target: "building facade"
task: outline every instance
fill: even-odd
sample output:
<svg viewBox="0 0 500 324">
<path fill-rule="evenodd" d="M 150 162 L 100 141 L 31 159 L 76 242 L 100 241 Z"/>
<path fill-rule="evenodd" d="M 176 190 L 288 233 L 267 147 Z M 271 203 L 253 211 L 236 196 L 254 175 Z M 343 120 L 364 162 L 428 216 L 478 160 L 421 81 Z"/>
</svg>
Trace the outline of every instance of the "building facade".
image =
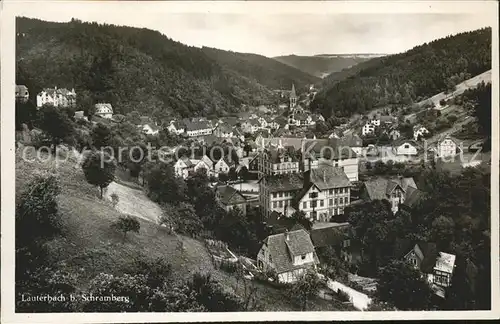
<svg viewBox="0 0 500 324">
<path fill-rule="evenodd" d="M 56 87 L 54 88 L 47 88 L 42 90 L 37 96 L 37 107 L 39 108 L 45 105 L 51 105 L 55 107 L 76 107 L 76 93 L 74 89 L 70 91 L 64 88 L 59 89 Z"/>
<path fill-rule="evenodd" d="M 300 279 L 300 277 L 310 269 L 315 270 L 319 262 L 310 237 L 306 230 L 302 229 L 268 236 L 265 240 L 257 256 L 257 267 L 265 273 L 273 273 L 278 281 L 282 283 L 293 283 Z"/>
</svg>

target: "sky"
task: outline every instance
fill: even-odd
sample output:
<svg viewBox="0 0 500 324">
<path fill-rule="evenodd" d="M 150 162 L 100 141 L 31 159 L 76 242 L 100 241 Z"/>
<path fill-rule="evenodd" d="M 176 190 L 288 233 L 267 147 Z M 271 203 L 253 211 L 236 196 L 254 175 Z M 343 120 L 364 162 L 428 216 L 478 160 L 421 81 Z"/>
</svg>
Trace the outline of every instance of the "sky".
<svg viewBox="0 0 500 324">
<path fill-rule="evenodd" d="M 233 13 L 215 12 L 210 13 L 200 12 L 176 12 L 148 11 L 144 14 L 129 12 L 111 14 L 107 11 L 62 10 L 55 13 L 50 10 L 32 10 L 20 15 L 52 21 L 68 21 L 73 17 L 81 20 L 154 29 L 179 42 L 196 47 L 206 46 L 238 52 L 255 53 L 270 57 L 293 54 L 299 55 L 370 53 L 390 54 L 403 52 L 423 43 L 461 32 L 473 30 L 491 25 L 484 16 L 478 13 L 395 13 L 391 14 L 351 13 L 336 14 L 331 12 L 299 13 L 295 12 L 279 13 L 274 9 L 268 13 L 242 12 Z"/>
</svg>

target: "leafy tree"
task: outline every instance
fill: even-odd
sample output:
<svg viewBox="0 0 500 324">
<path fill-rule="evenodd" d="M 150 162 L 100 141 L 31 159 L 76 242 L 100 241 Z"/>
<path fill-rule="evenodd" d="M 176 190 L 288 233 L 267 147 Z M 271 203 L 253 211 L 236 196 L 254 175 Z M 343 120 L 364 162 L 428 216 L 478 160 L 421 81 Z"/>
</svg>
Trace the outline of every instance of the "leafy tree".
<svg viewBox="0 0 500 324">
<path fill-rule="evenodd" d="M 92 136 L 92 141 L 94 145 L 97 149 L 102 149 L 103 147 L 110 146 L 111 141 L 112 137 L 111 130 L 109 127 L 101 123 L 99 123 L 92 129 L 91 138 Z"/>
<path fill-rule="evenodd" d="M 133 232 L 138 233 L 140 229 L 140 222 L 134 217 L 130 216 L 126 215 L 128 216 L 120 216 L 118 220 L 114 223 L 111 226 L 115 228 L 123 233 L 125 239 L 127 233 L 132 231 Z"/>
<path fill-rule="evenodd" d="M 323 284 L 323 283 L 316 273 L 310 269 L 309 271 L 305 272 L 302 277 L 295 282 L 290 289 L 290 294 L 300 305 L 302 311 L 307 311 L 310 299 L 317 295 L 319 290 Z"/>
<path fill-rule="evenodd" d="M 100 197 L 102 200 L 103 194 L 103 189 L 107 187 L 112 181 L 114 181 L 116 165 L 113 158 L 104 152 L 100 152 L 94 151 L 89 153 L 82 164 L 82 168 L 87 181 L 91 184 L 100 187 Z"/>
<path fill-rule="evenodd" d="M 39 119 L 39 126 L 45 133 L 49 135 L 52 140 L 53 147 L 55 152 L 57 146 L 62 142 L 70 142 L 74 132 L 74 128 L 72 122 L 65 113 L 52 106 L 48 105 L 44 105 L 39 112 L 40 116 Z"/>
<path fill-rule="evenodd" d="M 305 229 L 309 231 L 312 227 L 312 223 L 311 219 L 306 217 L 305 213 L 302 211 L 298 210 L 291 215 L 290 218 L 295 224 L 299 224 L 303 226 Z"/>
<path fill-rule="evenodd" d="M 180 201 L 185 201 L 186 185 L 183 180 L 176 177 L 172 166 L 161 162 L 147 162 L 144 166 L 144 177 L 146 184 L 148 196 L 154 201 L 161 203 L 169 203 L 174 204 Z"/>
<path fill-rule="evenodd" d="M 242 300 L 236 295 L 226 292 L 221 284 L 211 278 L 210 274 L 205 274 L 195 273 L 192 278 L 187 284 L 190 289 L 195 292 L 196 296 L 197 302 L 205 307 L 209 311 L 213 312 L 230 311 L 239 311 L 244 310 Z"/>
<path fill-rule="evenodd" d="M 399 309 L 404 310 L 428 310 L 431 306 L 431 298 L 433 293 L 425 279 L 421 276 L 420 272 L 403 261 L 396 260 L 391 262 L 386 266 L 380 269 L 377 293 L 378 297 L 383 301 L 389 302 Z"/>
<path fill-rule="evenodd" d="M 160 221 L 161 223 L 173 225 L 178 233 L 185 234 L 194 237 L 198 235 L 202 232 L 203 228 L 203 224 L 202 222 L 196 213 L 194 206 L 185 202 L 181 202 L 177 205 L 164 204 L 163 211 L 164 215 Z"/>
</svg>

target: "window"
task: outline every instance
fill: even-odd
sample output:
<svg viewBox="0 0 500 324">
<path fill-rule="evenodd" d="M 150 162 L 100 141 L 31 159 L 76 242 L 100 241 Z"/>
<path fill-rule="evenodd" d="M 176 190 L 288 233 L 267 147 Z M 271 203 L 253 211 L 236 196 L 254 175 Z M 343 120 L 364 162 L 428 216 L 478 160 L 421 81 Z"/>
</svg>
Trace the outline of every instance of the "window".
<svg viewBox="0 0 500 324">
<path fill-rule="evenodd" d="M 280 192 L 279 195 L 280 198 L 283 197 L 283 192 Z"/>
<path fill-rule="evenodd" d="M 338 189 L 336 189 L 338 188 L 334 189 L 335 195 L 338 194 Z"/>
<path fill-rule="evenodd" d="M 340 196 L 339 200 L 339 204 L 342 205 L 344 201 L 342 196 L 341 198 Z"/>
<path fill-rule="evenodd" d="M 273 193 L 273 198 L 277 198 L 277 193 Z"/>
<path fill-rule="evenodd" d="M 324 205 L 324 200 L 320 200 L 320 207 L 323 207 Z"/>
<path fill-rule="evenodd" d="M 329 195 L 333 195 L 333 189 L 329 189 Z"/>
<path fill-rule="evenodd" d="M 273 203 L 273 208 L 276 208 L 277 207 L 277 203 L 275 200 Z"/>
<path fill-rule="evenodd" d="M 334 205 L 338 205 L 338 198 L 335 198 L 335 200 Z"/>
<path fill-rule="evenodd" d="M 332 206 L 333 204 L 333 199 L 329 199 L 329 206 Z"/>
<path fill-rule="evenodd" d="M 349 197 L 345 197 L 344 199 L 344 203 L 347 204 L 349 204 Z"/>
<path fill-rule="evenodd" d="M 409 149 L 409 144 L 405 144 L 404 147 L 405 149 Z"/>
<path fill-rule="evenodd" d="M 306 255 L 302 255 L 301 258 L 303 260 L 307 259 L 306 258 Z"/>
<path fill-rule="evenodd" d="M 283 201 L 279 201 L 279 206 L 280 208 L 283 207 Z"/>
<path fill-rule="evenodd" d="M 307 207 L 307 201 L 303 202 L 303 208 L 306 209 Z"/>
</svg>

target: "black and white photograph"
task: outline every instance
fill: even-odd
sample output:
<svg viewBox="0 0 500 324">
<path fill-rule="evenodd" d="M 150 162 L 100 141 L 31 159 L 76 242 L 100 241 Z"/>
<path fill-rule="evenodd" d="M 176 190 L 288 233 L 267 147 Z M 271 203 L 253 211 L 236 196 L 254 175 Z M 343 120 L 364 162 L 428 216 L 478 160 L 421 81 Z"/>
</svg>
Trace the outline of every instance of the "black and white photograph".
<svg viewBox="0 0 500 324">
<path fill-rule="evenodd" d="M 6 1 L 2 8 L 2 127 L 2 323 L 199 321 L 226 320 L 347 319 L 500 318 L 499 277 L 498 68 L 498 3 L 493 1 L 447 2 L 368 2 L 344 1 L 246 2 Z"/>
</svg>

